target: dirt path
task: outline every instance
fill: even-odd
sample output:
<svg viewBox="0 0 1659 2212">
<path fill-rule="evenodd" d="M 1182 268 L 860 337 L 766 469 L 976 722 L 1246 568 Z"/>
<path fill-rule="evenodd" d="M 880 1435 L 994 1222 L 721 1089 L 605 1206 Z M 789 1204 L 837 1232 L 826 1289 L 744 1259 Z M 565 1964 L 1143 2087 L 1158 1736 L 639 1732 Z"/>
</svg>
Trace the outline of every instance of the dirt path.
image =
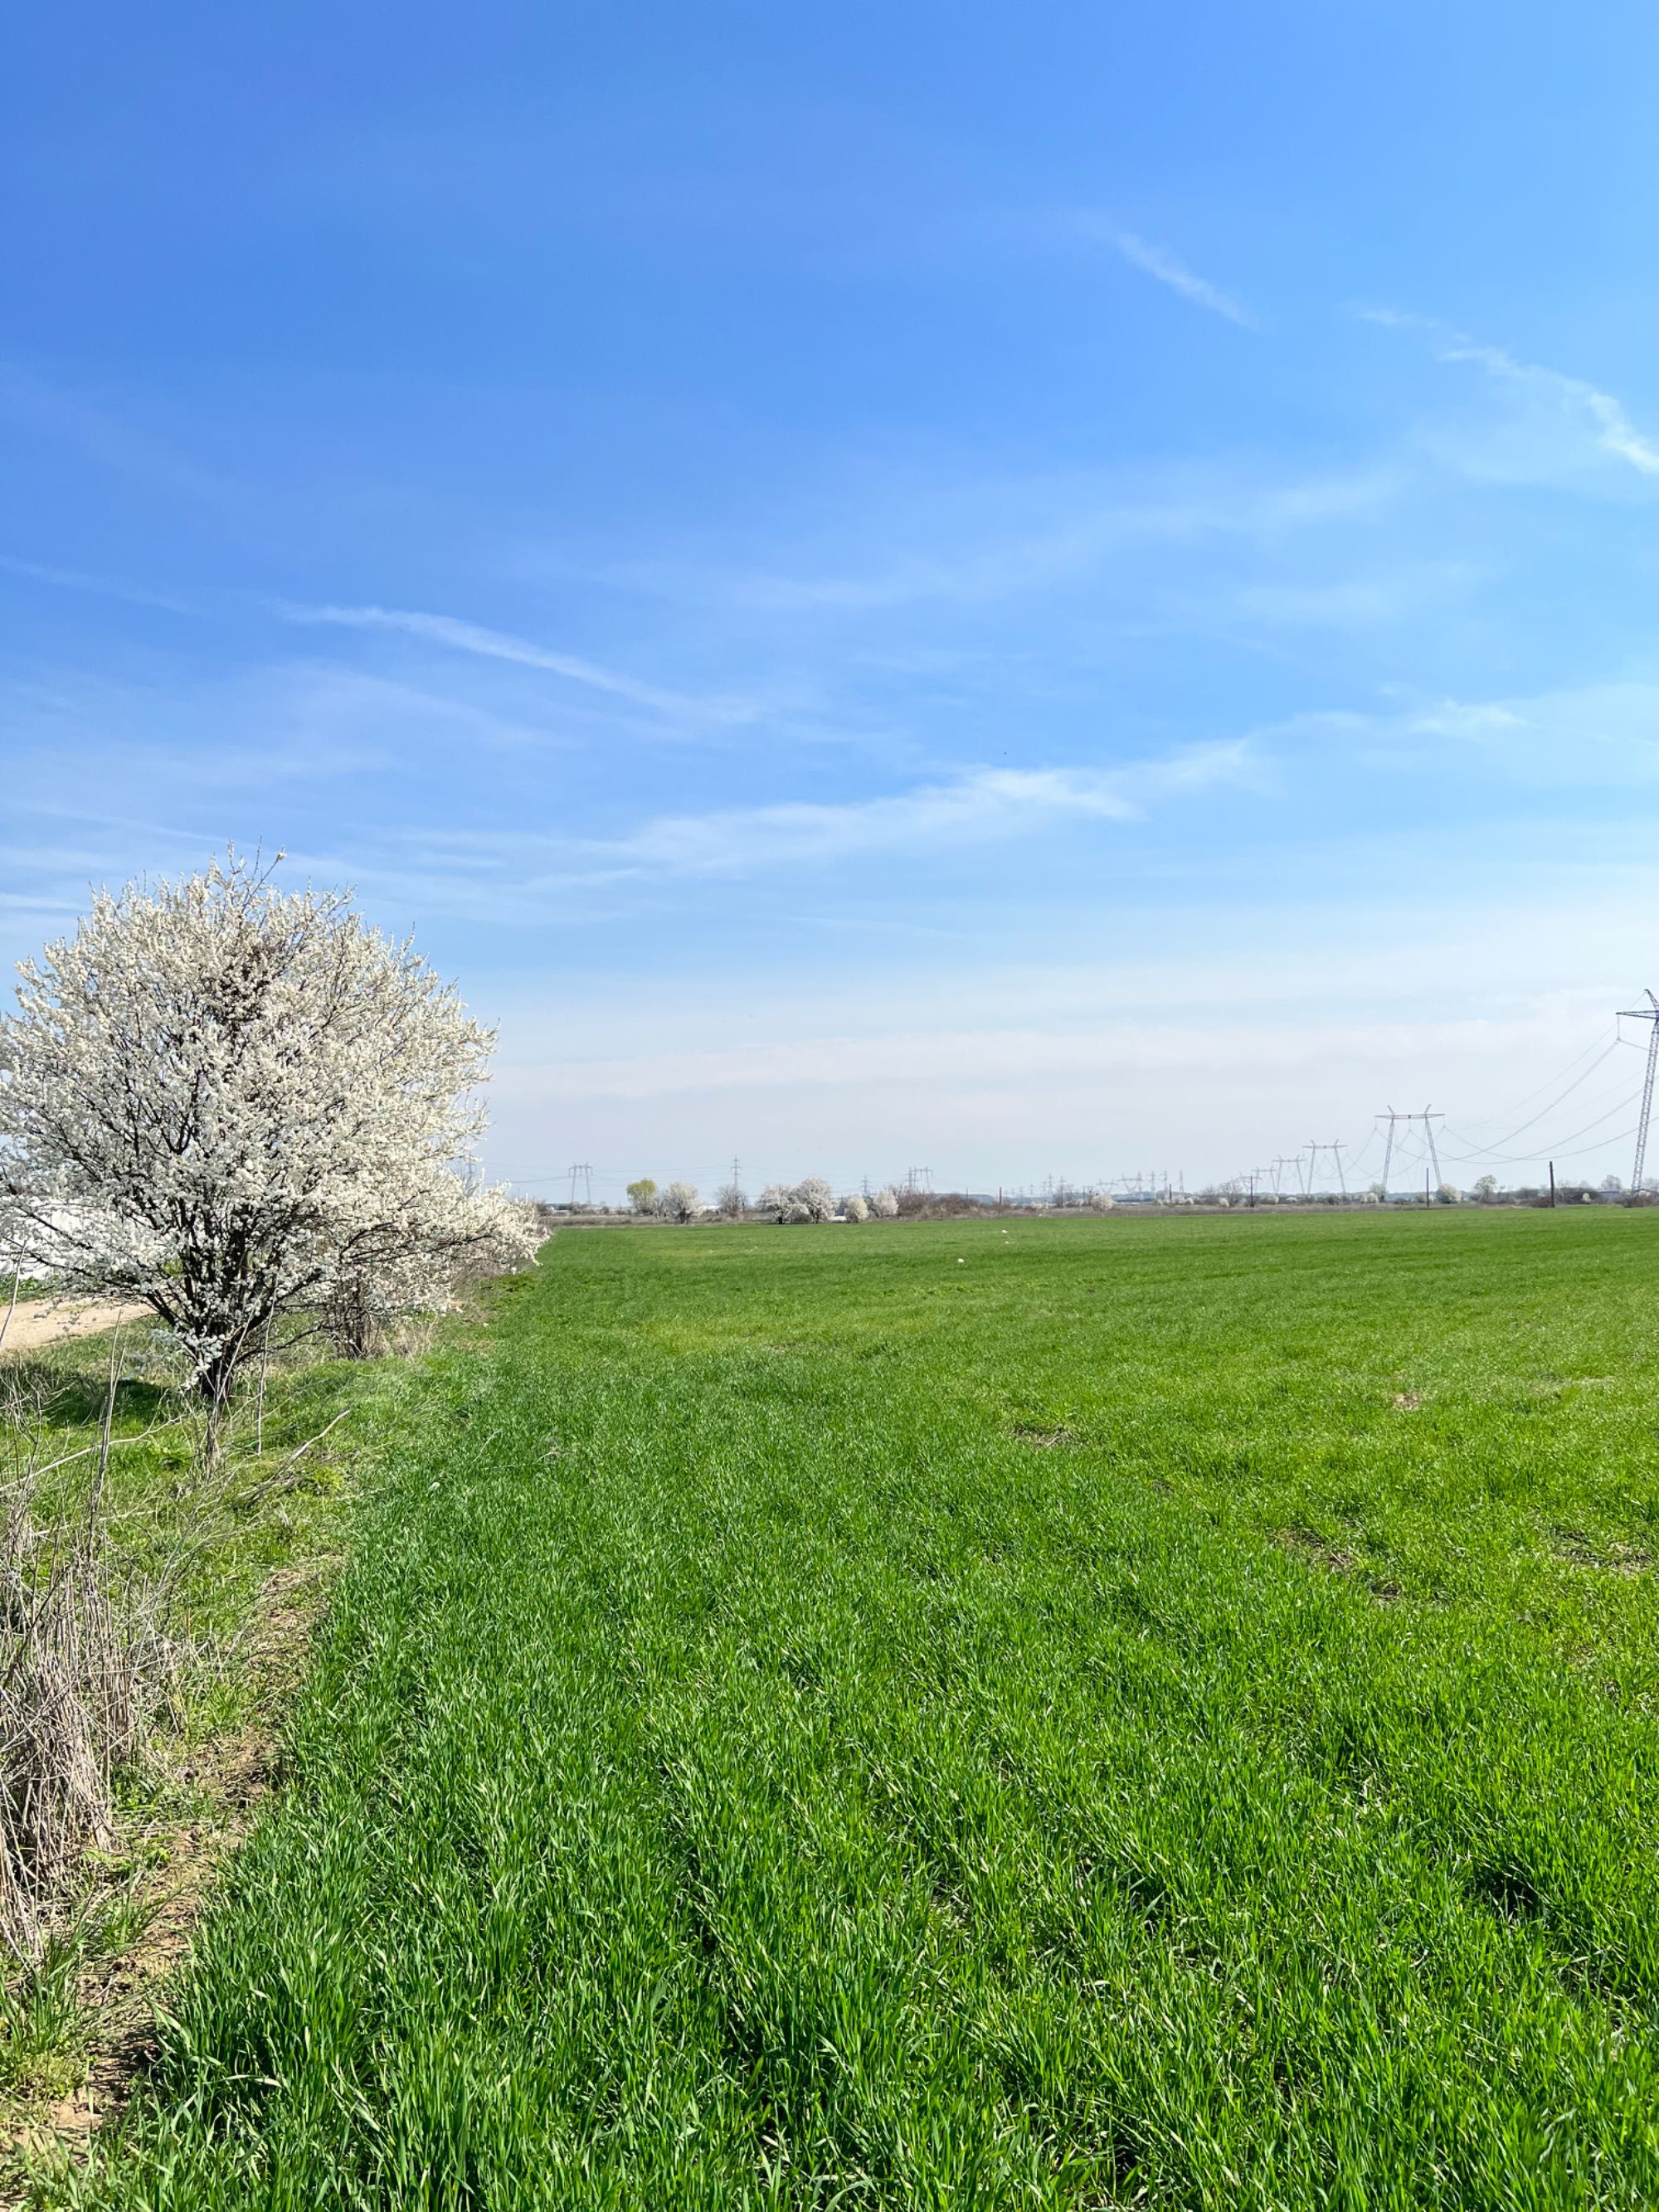
<svg viewBox="0 0 1659 2212">
<path fill-rule="evenodd" d="M 149 1309 L 140 1304 L 113 1299 L 50 1299 L 32 1300 L 16 1306 L 0 1340 L 0 1354 L 37 1350 L 79 1336 L 95 1334 L 148 1314 Z M 0 1322 L 5 1320 L 4 1303 L 0 1299 Z"/>
</svg>

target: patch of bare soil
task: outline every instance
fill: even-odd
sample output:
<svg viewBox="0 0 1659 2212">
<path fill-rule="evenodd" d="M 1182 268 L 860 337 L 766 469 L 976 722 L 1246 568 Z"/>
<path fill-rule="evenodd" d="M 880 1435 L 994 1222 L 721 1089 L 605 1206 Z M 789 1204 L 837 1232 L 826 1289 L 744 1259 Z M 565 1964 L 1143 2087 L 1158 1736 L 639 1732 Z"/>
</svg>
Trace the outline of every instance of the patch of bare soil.
<svg viewBox="0 0 1659 2212">
<path fill-rule="evenodd" d="M 1650 1553 L 1643 1547 L 1617 1543 L 1601 1547 L 1585 1533 L 1571 1528 L 1556 1531 L 1555 1556 L 1564 1561 L 1618 1575 L 1636 1576 L 1648 1571 L 1651 1564 Z"/>
<path fill-rule="evenodd" d="M 1302 1528 L 1293 1528 L 1278 1532 L 1274 1540 L 1282 1547 L 1331 1572 L 1351 1573 L 1355 1570 L 1356 1561 L 1352 1552 L 1331 1542 L 1316 1532 Z"/>
<path fill-rule="evenodd" d="M 1344 1575 L 1361 1573 L 1361 1563 L 1352 1551 L 1302 1527 L 1279 1531 L 1273 1540 L 1282 1547 L 1328 1572 Z M 1391 1581 L 1372 1575 L 1364 1576 L 1365 1586 L 1370 1596 L 1379 1603 L 1392 1604 L 1402 1595 L 1399 1587 Z"/>
<path fill-rule="evenodd" d="M 1074 1432 L 1063 1425 L 1050 1429 L 1019 1425 L 1015 1428 L 1014 1434 L 1018 1440 L 1034 1449 L 1054 1449 L 1074 1445 L 1079 1441 Z"/>
<path fill-rule="evenodd" d="M 76 1337 L 95 1334 L 148 1316 L 149 1309 L 140 1304 L 112 1299 L 98 1300 L 43 1298 L 20 1304 L 12 1311 L 0 1341 L 0 1352 L 6 1353 L 40 1350 Z"/>
</svg>

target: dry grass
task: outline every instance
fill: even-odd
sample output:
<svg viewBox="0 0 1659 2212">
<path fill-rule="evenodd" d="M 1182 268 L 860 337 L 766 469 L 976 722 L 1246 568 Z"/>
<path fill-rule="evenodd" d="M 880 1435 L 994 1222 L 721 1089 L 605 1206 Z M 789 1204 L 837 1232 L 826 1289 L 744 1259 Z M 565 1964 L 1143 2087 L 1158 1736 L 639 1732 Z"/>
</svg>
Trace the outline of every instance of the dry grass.
<svg viewBox="0 0 1659 2212">
<path fill-rule="evenodd" d="M 38 1376 L 8 1372 L 0 1397 L 0 1424 L 11 1458 L 0 1546 L 0 1942 L 25 1966 L 40 1965 L 55 1913 L 89 1848 L 106 1848 L 113 1838 L 113 1780 L 133 1759 L 171 1692 L 179 1656 L 167 1629 L 172 1578 L 143 1577 L 118 1565 L 109 1546 L 108 1472 L 118 1371 L 118 1334 L 112 1342 L 105 1407 L 95 1444 L 54 1456 L 43 1389 Z M 41 1509 L 47 1480 L 75 1460 L 94 1462 L 81 1508 L 66 1518 Z"/>
<path fill-rule="evenodd" d="M 109 1340 L 64 1341 L 0 1362 L 0 2207 L 85 2148 L 91 2130 L 121 2102 L 154 2045 L 155 1985 L 185 1948 L 201 1898 L 271 1781 L 274 1729 L 301 1666 L 328 1577 L 333 1515 L 355 1455 L 342 1421 L 376 1389 L 374 1368 L 317 1359 L 314 1345 L 275 1346 L 268 1373 L 239 1407 L 215 1457 L 175 1358 L 156 1333 L 125 1328 Z"/>
</svg>

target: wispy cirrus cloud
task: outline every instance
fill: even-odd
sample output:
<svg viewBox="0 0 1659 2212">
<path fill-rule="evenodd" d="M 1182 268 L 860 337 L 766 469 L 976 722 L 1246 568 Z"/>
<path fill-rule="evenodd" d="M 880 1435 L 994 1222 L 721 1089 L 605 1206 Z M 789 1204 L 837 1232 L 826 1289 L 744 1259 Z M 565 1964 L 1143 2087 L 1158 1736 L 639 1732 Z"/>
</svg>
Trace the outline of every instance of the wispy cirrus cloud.
<svg viewBox="0 0 1659 2212">
<path fill-rule="evenodd" d="M 918 608 L 988 608 L 1026 599 L 1047 603 L 1115 563 L 1133 561 L 1141 574 L 1149 553 L 1177 557 L 1209 544 L 1247 549 L 1367 521 L 1400 501 L 1409 483 L 1406 470 L 1389 458 L 1267 481 L 1225 466 L 1194 471 L 1176 468 L 1124 482 L 1096 472 L 1042 481 L 984 480 L 934 493 L 890 490 L 838 518 L 836 529 L 769 566 L 744 566 L 718 546 L 702 545 L 651 558 L 609 562 L 596 580 L 632 595 L 745 615 L 846 618 L 911 614 Z M 527 555 L 523 573 L 537 581 L 546 573 Z M 842 558 L 850 544 L 864 565 Z"/>
<path fill-rule="evenodd" d="M 927 848 L 1008 837 L 1065 815 L 1121 821 L 1134 818 L 1141 810 L 1127 789 L 1128 779 L 1103 773 L 1072 769 L 1011 770 L 981 769 L 947 781 L 895 794 L 832 804 L 798 802 L 658 817 L 606 849 L 623 866 L 679 873 L 726 872 Z"/>
<path fill-rule="evenodd" d="M 1627 790 L 1659 784 L 1659 682 L 1633 677 L 1522 695 L 1490 697 L 1441 696 L 1383 713 L 1340 710 L 1307 714 L 1279 724 L 1270 733 L 1274 743 L 1293 752 L 1299 738 L 1312 738 L 1326 751 L 1333 740 L 1348 747 L 1353 758 L 1421 774 L 1426 763 L 1454 771 L 1465 763 L 1510 791 Z"/>
<path fill-rule="evenodd" d="M 1103 239 L 1128 263 L 1188 301 L 1245 330 L 1259 330 L 1258 319 L 1229 294 L 1191 269 L 1171 251 L 1129 230 L 1091 222 L 1089 227 L 1092 234 Z"/>
<path fill-rule="evenodd" d="M 1659 475 L 1659 445 L 1638 433 L 1620 399 L 1587 381 L 1541 366 L 1519 362 L 1498 348 L 1465 342 L 1449 347 L 1441 357 L 1449 362 L 1466 362 L 1480 366 L 1495 378 L 1516 386 L 1555 394 L 1568 410 L 1582 414 L 1593 427 L 1598 445 L 1646 475 Z"/>
<path fill-rule="evenodd" d="M 565 848 L 577 865 L 605 878 L 736 874 L 884 854 L 918 855 L 951 846 L 999 842 L 1031 834 L 1064 819 L 1133 822 L 1160 799 L 1258 781 L 1262 765 L 1249 738 L 1188 748 L 1164 759 L 1133 763 L 1106 770 L 1067 767 L 969 769 L 949 779 L 900 792 L 830 803 L 791 802 L 657 816 L 622 837 L 575 841 Z"/>
<path fill-rule="evenodd" d="M 91 573 L 33 561 L 0 552 L 0 570 L 29 581 L 46 584 L 58 589 L 182 615 L 198 616 L 203 610 L 198 602 Z"/>
<path fill-rule="evenodd" d="M 901 792 L 832 804 L 791 803 L 655 817 L 625 839 L 587 848 L 629 869 L 686 874 L 739 872 L 763 867 L 829 862 L 886 853 L 921 853 L 953 845 L 1000 841 L 1025 835 L 1066 818 L 1133 822 L 1160 799 L 1257 779 L 1261 764 L 1248 738 L 1187 748 L 1167 758 L 1104 769 L 972 768 L 949 780 Z"/>
<path fill-rule="evenodd" d="M 1492 380 L 1534 400 L 1540 400 L 1588 430 L 1595 446 L 1645 476 L 1659 476 L 1659 443 L 1638 429 L 1620 399 L 1588 380 L 1543 365 L 1520 361 L 1502 348 L 1485 343 L 1434 318 L 1387 307 L 1363 307 L 1356 310 L 1361 319 L 1386 327 L 1423 331 L 1435 341 L 1437 357 L 1446 363 L 1465 363 L 1482 369 Z"/>
<path fill-rule="evenodd" d="M 758 710 L 751 702 L 731 697 L 701 697 L 653 685 L 576 655 L 554 650 L 514 635 L 444 614 L 369 605 L 313 605 L 276 600 L 272 608 L 283 620 L 295 623 L 400 634 L 465 654 L 548 672 L 566 681 L 667 715 L 724 722 L 746 722 L 756 719 Z"/>
<path fill-rule="evenodd" d="M 1223 786 L 1259 787 L 1266 773 L 1260 750 L 1247 738 L 1188 748 L 1168 757 L 1098 770 L 1066 767 L 972 769 L 936 782 L 841 802 L 789 802 L 659 814 L 614 837 L 569 836 L 542 830 L 410 829 L 381 833 L 356 852 L 301 855 L 301 864 L 395 892 L 430 913 L 488 914 L 495 922 L 545 921 L 568 895 L 617 894 L 706 880 L 830 868 L 861 859 L 887 857 L 921 862 L 945 850 L 1009 842 L 1071 822 L 1130 823 L 1142 818 L 1158 804 Z"/>
<path fill-rule="evenodd" d="M 201 465 L 192 456 L 171 442 L 69 392 L 45 384 L 14 362 L 0 360 L 0 413 L 26 421 L 43 434 L 78 450 L 87 460 L 140 487 L 179 502 L 219 508 L 240 504 L 246 495 L 231 480 Z"/>
</svg>

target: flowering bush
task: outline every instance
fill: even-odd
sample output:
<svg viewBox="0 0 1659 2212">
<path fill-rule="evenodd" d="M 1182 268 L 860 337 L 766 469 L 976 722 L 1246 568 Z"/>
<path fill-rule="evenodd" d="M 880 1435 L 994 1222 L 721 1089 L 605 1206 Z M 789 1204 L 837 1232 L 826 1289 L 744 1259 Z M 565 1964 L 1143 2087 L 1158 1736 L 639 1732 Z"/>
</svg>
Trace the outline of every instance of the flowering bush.
<svg viewBox="0 0 1659 2212">
<path fill-rule="evenodd" d="M 790 1194 L 786 1218 L 792 1223 L 825 1223 L 834 1218 L 836 1201 L 830 1185 L 823 1177 L 809 1176 L 793 1187 Z"/>
<path fill-rule="evenodd" d="M 828 1222 L 834 1218 L 837 1205 L 829 1183 L 821 1177 L 809 1176 L 794 1185 L 770 1184 L 762 1192 L 758 1210 L 780 1223 L 804 1224 Z"/>
<path fill-rule="evenodd" d="M 257 1352 L 275 1316 L 296 1307 L 366 1314 L 441 1302 L 468 1255 L 515 1265 L 533 1252 L 537 1232 L 502 1192 L 473 1189 L 456 1170 L 483 1130 L 477 1091 L 494 1040 L 410 948 L 369 928 L 344 893 L 283 893 L 234 854 L 199 875 L 97 896 L 76 932 L 21 967 L 17 1012 L 0 1018 L 0 1235 L 20 1260 L 49 1267 L 70 1287 L 113 1290 L 147 1304 L 173 1333 L 210 1406 L 222 1407 L 240 1364 Z"/>
<path fill-rule="evenodd" d="M 702 1212 L 702 1202 L 697 1189 L 688 1183 L 676 1181 L 671 1182 L 655 1194 L 653 1202 L 653 1211 L 661 1218 L 683 1224 L 695 1218 Z"/>
</svg>

